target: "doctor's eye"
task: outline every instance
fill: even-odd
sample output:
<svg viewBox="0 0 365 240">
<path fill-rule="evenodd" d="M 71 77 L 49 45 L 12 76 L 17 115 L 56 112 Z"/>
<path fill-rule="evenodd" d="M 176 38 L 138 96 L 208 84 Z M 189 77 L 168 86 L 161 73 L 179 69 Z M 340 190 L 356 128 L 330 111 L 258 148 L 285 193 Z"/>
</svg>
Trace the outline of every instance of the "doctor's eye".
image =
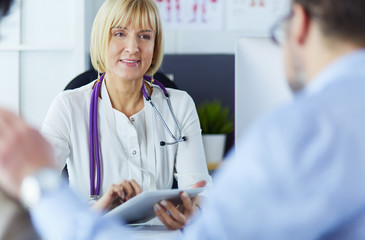
<svg viewBox="0 0 365 240">
<path fill-rule="evenodd" d="M 152 38 L 151 35 L 147 34 L 144 34 L 140 36 L 141 39 L 150 40 Z"/>
<path fill-rule="evenodd" d="M 122 37 L 127 35 L 123 32 L 117 32 L 113 35 L 115 36 L 120 37 Z"/>
</svg>

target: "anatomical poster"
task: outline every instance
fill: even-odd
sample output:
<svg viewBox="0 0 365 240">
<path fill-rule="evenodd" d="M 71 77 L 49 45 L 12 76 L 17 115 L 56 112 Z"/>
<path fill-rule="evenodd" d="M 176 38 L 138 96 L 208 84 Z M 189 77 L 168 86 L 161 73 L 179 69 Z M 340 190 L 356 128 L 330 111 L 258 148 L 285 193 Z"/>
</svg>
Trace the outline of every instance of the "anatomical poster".
<svg viewBox="0 0 365 240">
<path fill-rule="evenodd" d="M 159 8 L 164 28 L 172 30 L 221 30 L 223 27 L 223 12 L 224 0 L 155 0 Z"/>
<path fill-rule="evenodd" d="M 288 13 L 289 9 L 289 0 L 227 0 L 226 3 L 227 26 L 228 30 L 235 30 L 242 31 L 244 35 L 261 36 L 268 36 L 271 28 L 273 24 Z"/>
</svg>

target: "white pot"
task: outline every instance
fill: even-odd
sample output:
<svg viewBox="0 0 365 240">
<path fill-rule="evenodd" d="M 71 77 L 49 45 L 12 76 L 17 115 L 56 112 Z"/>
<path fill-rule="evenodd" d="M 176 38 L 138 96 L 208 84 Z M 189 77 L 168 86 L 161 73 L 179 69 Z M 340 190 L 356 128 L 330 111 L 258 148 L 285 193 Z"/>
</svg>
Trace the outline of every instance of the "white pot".
<svg viewBox="0 0 365 240">
<path fill-rule="evenodd" d="M 207 164 L 209 170 L 213 170 L 218 167 L 221 162 L 223 159 L 225 145 L 226 139 L 226 134 L 204 134 L 202 135 L 203 139 L 203 143 L 205 151 L 206 158 Z"/>
</svg>

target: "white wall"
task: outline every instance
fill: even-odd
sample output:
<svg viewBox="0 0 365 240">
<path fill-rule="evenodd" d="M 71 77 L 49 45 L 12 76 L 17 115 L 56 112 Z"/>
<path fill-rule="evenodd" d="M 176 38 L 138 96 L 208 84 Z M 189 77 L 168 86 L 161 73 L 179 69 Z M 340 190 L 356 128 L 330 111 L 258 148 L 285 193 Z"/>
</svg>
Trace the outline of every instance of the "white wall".
<svg viewBox="0 0 365 240">
<path fill-rule="evenodd" d="M 225 53 L 234 54 L 235 45 L 235 41 L 242 35 L 242 32 L 234 32 L 226 30 L 216 31 L 189 31 L 185 30 L 175 31 L 168 30 L 170 31 L 165 31 L 165 53 L 170 54 L 181 54 L 208 53 L 206 54 Z M 204 44 L 200 43 L 204 40 Z"/>
<path fill-rule="evenodd" d="M 235 46 L 235 42 L 243 33 L 239 31 L 230 31 L 226 30 L 214 31 L 203 31 L 171 30 L 167 30 L 164 32 L 165 42 L 165 53 L 170 54 L 206 53 L 210 54 L 219 53 L 227 53 L 234 54 Z M 90 36 L 92 24 L 94 18 L 97 12 L 104 1 L 105 0 L 91 0 L 86 3 L 90 6 L 85 9 L 90 9 L 90 12 L 87 18 L 86 29 L 87 32 L 86 35 Z M 90 39 L 86 37 L 86 46 L 90 47 Z M 204 39 L 204 44 L 198 44 L 203 41 Z"/>
<path fill-rule="evenodd" d="M 267 112 L 272 110 L 283 103 L 291 99 L 292 94 L 285 79 L 284 69 L 282 61 L 282 53 L 279 47 L 273 44 L 271 40 L 267 38 L 259 38 L 245 37 L 239 39 L 236 43 L 235 66 L 235 133 L 236 139 L 258 118 Z"/>
<path fill-rule="evenodd" d="M 84 15 L 85 11 L 84 6 L 85 0 L 17 0 L 8 16 L 1 22 L 0 33 L 4 36 L 0 43 L 0 71 L 3 75 L 0 79 L 0 85 L 6 87 L 0 88 L 0 106 L 8 108 L 24 117 L 30 124 L 38 128 L 40 127 L 52 100 L 67 84 L 75 75 L 86 69 L 85 37 L 84 31 L 85 19 Z"/>
</svg>

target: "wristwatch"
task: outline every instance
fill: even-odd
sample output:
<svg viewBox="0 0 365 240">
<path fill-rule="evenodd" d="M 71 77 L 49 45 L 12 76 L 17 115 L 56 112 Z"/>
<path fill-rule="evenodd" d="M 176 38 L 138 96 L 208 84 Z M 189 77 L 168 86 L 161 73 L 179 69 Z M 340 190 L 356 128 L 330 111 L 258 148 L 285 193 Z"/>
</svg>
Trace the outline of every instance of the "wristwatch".
<svg viewBox="0 0 365 240">
<path fill-rule="evenodd" d="M 51 193 L 60 189 L 62 185 L 62 180 L 60 174 L 54 169 L 48 168 L 44 168 L 39 170 L 33 174 L 27 176 L 23 179 L 20 190 L 20 199 L 23 205 L 28 209 L 33 208 L 40 200 L 42 196 L 46 194 Z"/>
</svg>

